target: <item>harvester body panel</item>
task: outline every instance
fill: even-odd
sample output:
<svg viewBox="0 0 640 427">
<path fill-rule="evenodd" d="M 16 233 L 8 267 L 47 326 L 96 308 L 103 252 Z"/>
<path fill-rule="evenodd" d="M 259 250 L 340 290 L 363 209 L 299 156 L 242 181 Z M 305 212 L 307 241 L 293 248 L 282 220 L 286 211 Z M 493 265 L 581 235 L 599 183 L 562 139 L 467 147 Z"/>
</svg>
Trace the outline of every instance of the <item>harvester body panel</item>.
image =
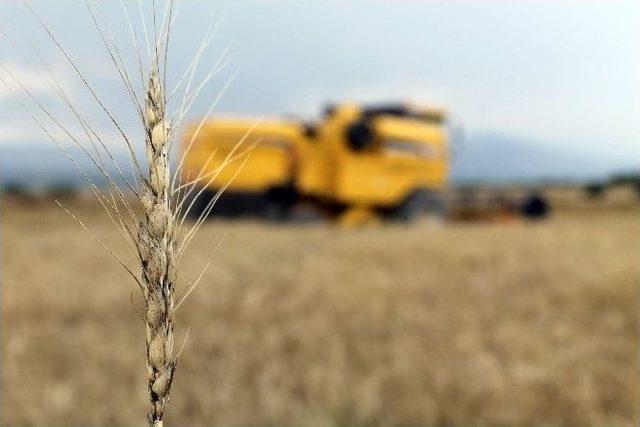
<svg viewBox="0 0 640 427">
<path fill-rule="evenodd" d="M 299 135 L 298 126 L 292 123 L 276 121 L 262 123 L 251 120 L 225 119 L 207 121 L 196 135 L 190 149 L 186 152 L 184 166 L 182 170 L 183 180 L 191 180 L 199 176 L 203 177 L 198 185 L 216 189 L 225 188 L 230 191 L 259 192 L 283 185 L 293 180 L 294 154 Z M 186 133 L 184 144 L 186 150 L 197 129 L 192 129 Z"/>
</svg>

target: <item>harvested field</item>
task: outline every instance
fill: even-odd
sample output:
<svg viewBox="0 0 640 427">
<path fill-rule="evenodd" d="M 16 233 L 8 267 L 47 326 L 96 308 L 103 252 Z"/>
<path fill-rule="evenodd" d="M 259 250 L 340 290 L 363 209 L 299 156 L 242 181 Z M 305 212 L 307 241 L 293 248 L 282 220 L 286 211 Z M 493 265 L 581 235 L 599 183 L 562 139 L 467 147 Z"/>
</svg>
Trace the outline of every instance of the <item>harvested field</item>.
<svg viewBox="0 0 640 427">
<path fill-rule="evenodd" d="M 638 349 L 640 209 L 633 203 L 604 208 L 564 207 L 548 222 L 457 223 L 439 227 L 427 223 L 409 227 L 384 226 L 345 231 L 322 224 L 281 226 L 248 222 L 207 222 L 183 263 L 182 281 L 192 279 L 212 256 L 213 262 L 199 287 L 178 314 L 178 325 L 191 327 L 167 415 L 167 426 L 334 426 L 446 426 L 492 425 L 637 426 L 640 391 Z M 60 209 L 48 202 L 22 203 L 5 199 L 2 208 L 2 426 L 142 425 L 146 404 L 143 326 L 130 302 L 141 304 L 134 282 Z M 70 207 L 120 253 L 128 250 L 106 219 L 91 202 L 75 201 Z M 227 232 L 227 239 L 215 255 L 212 250 Z M 186 333 L 185 328 L 177 330 L 177 348 Z"/>
</svg>

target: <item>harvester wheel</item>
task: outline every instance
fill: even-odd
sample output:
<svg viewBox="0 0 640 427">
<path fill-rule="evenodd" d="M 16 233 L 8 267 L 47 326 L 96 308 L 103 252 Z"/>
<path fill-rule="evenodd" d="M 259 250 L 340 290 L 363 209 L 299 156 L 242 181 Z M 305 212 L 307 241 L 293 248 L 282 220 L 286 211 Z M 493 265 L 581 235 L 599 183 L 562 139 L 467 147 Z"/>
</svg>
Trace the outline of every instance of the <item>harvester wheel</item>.
<svg viewBox="0 0 640 427">
<path fill-rule="evenodd" d="M 526 197 L 521 206 L 520 209 L 521 214 L 524 218 L 532 220 L 540 220 L 546 218 L 550 213 L 550 208 L 549 203 L 545 197 L 541 193 L 534 192 Z"/>
<path fill-rule="evenodd" d="M 272 188 L 265 193 L 263 203 L 261 210 L 261 216 L 266 219 L 272 221 L 283 221 L 289 219 L 290 214 L 293 207 L 298 200 L 299 196 L 293 185 L 289 185 L 285 186 Z"/>
<path fill-rule="evenodd" d="M 215 193 L 209 190 L 203 190 L 201 194 L 197 195 L 201 190 L 197 188 L 193 190 L 191 195 L 186 199 L 182 208 L 184 210 L 189 209 L 187 216 L 189 218 L 195 220 L 199 219 L 200 215 L 204 212 L 207 207 L 208 203 L 215 197 Z"/>
<path fill-rule="evenodd" d="M 424 189 L 420 189 L 411 194 L 397 207 L 392 211 L 390 216 L 394 220 L 401 222 L 412 222 L 424 215 L 434 216 L 440 219 L 444 218 L 446 214 L 446 206 L 441 195 L 432 191 Z"/>
</svg>

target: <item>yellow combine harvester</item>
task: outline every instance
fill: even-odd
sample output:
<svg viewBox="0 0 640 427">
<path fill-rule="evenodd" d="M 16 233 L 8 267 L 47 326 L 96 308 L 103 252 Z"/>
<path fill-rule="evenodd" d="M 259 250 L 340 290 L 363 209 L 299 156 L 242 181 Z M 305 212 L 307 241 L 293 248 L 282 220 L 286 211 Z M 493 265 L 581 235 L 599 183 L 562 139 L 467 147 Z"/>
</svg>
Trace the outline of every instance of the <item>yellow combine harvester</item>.
<svg viewBox="0 0 640 427">
<path fill-rule="evenodd" d="M 202 176 L 200 197 L 194 201 L 192 213 L 196 216 L 206 213 L 210 202 L 221 189 L 225 190 L 213 209 L 214 214 L 224 216 L 259 215 L 271 218 L 289 218 L 309 213 L 310 208 L 346 222 L 360 222 L 374 217 L 410 221 L 425 213 L 443 215 L 445 210 L 442 193 L 447 181 L 449 165 L 447 132 L 444 113 L 438 110 L 400 105 L 376 107 L 362 107 L 355 105 L 341 105 L 328 108 L 321 122 L 311 125 L 291 120 L 276 120 L 258 123 L 254 120 L 216 119 L 205 122 L 198 133 L 194 127 L 185 134 L 185 160 L 182 174 L 185 181 Z M 247 147 L 252 147 L 248 156 L 241 155 Z"/>
</svg>

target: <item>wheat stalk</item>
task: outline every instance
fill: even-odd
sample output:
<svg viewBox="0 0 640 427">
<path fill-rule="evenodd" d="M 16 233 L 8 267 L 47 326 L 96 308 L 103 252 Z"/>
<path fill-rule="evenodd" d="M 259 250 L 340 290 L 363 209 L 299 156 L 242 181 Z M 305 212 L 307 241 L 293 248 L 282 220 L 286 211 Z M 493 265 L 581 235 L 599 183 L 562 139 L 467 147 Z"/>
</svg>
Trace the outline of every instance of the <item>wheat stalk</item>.
<svg viewBox="0 0 640 427">
<path fill-rule="evenodd" d="M 147 161 L 145 166 L 136 155 L 133 142 L 52 30 L 26 1 L 22 1 L 29 10 L 121 137 L 129 154 L 136 182 L 128 181 L 105 140 L 84 117 L 46 65 L 41 55 L 37 55 L 48 75 L 43 75 L 41 70 L 29 64 L 51 87 L 73 114 L 85 136 L 77 135 L 23 85 L 19 77 L 0 64 L 0 80 L 14 96 L 23 93 L 29 98 L 27 102 L 19 101 L 32 119 L 51 141 L 62 150 L 88 183 L 111 221 L 134 250 L 140 265 L 139 275 L 77 216 L 59 203 L 98 243 L 111 256 L 135 279 L 144 300 L 144 310 L 139 313 L 145 325 L 147 376 L 150 405 L 147 416 L 149 427 L 161 427 L 170 395 L 178 358 L 174 353 L 174 317 L 177 310 L 197 285 L 210 263 L 206 264 L 196 279 L 177 292 L 178 264 L 187 246 L 200 227 L 224 188 L 208 203 L 199 219 L 186 228 L 185 221 L 196 199 L 204 193 L 200 188 L 206 188 L 227 164 L 239 160 L 246 162 L 249 149 L 235 153 L 246 137 L 242 138 L 219 167 L 210 172 L 204 167 L 189 182 L 180 182 L 185 152 L 172 173 L 170 169 L 174 135 L 172 131 L 185 116 L 205 85 L 228 63 L 226 47 L 222 56 L 207 72 L 202 82 L 190 89 L 203 52 L 212 41 L 215 30 L 210 25 L 194 58 L 168 97 L 166 87 L 167 56 L 170 36 L 177 12 L 174 8 L 174 0 L 167 0 L 161 24 L 157 25 L 155 1 L 152 2 L 153 14 L 152 38 L 147 32 L 142 0 L 138 4 L 148 59 L 148 70 L 144 69 L 141 49 L 136 37 L 136 29 L 125 3 L 120 0 L 137 56 L 139 74 L 143 92 L 141 97 L 136 91 L 123 57 L 98 4 L 91 0 L 84 0 L 96 28 L 120 79 L 135 108 L 144 134 Z M 108 182 L 108 189 L 100 188 L 52 132 L 50 126 L 58 129 L 91 160 L 92 164 Z M 172 115 L 167 114 L 169 100 L 186 80 L 182 98 Z M 190 149 L 205 120 L 221 97 L 221 92 L 197 126 L 186 151 Z M 139 218 L 126 189 L 142 207 L 143 215 Z M 53 124 L 47 124 L 33 109 L 41 111 Z M 109 162 L 118 173 L 114 174 L 108 169 Z M 124 182 L 124 189 L 118 184 L 117 180 Z M 5 32 L 0 29 L 0 34 L 7 38 Z"/>
</svg>

